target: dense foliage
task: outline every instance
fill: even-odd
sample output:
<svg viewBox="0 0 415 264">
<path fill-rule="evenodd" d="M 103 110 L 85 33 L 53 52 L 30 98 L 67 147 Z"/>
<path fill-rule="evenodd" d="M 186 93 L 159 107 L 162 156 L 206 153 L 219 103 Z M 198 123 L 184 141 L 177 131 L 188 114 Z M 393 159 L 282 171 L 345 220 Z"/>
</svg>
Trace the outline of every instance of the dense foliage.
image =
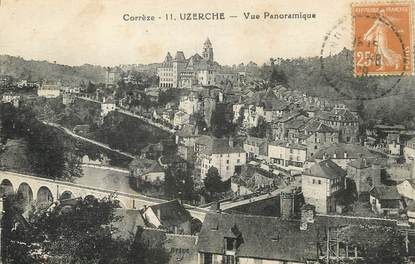
<svg viewBox="0 0 415 264">
<path fill-rule="evenodd" d="M 194 184 L 192 176 L 190 170 L 185 170 L 181 168 L 177 168 L 170 166 L 166 171 L 165 177 L 164 188 L 166 196 L 171 199 L 178 198 L 187 201 L 192 201 L 195 199 L 196 195 L 194 191 Z"/>
<path fill-rule="evenodd" d="M 105 117 L 104 122 L 95 132 L 95 139 L 106 144 L 115 149 L 119 149 L 134 154 L 139 154 L 141 149 L 149 143 L 156 143 L 163 139 L 170 137 L 168 133 L 147 125 L 142 121 L 136 118 L 131 117 L 115 112 L 111 112 Z"/>
<path fill-rule="evenodd" d="M 150 263 L 168 263 L 168 254 L 162 249 L 148 249 L 143 242 L 132 237 L 126 240 L 115 238 L 112 234 L 117 231 L 113 223 L 122 219 L 114 215 L 114 209 L 118 206 L 117 201 L 110 197 L 99 200 L 93 197 L 87 197 L 83 199 L 74 200 L 70 203 L 57 205 L 45 211 L 35 211 L 26 223 L 14 209 L 16 203 L 7 202 L 5 208 L 5 214 L 3 219 L 4 231 L 3 245 L 6 253 L 7 263 L 23 264 L 28 263 L 80 263 L 84 264 L 107 263 L 143 264 Z M 13 224 L 17 228 L 10 229 Z"/>
<path fill-rule="evenodd" d="M 219 138 L 227 136 L 234 135 L 236 130 L 236 126 L 232 121 L 232 115 L 229 113 L 233 113 L 228 109 L 227 110 L 227 106 L 223 104 L 217 104 L 216 108 L 215 109 L 212 113 L 211 122 L 211 131 L 214 136 Z"/>
<path fill-rule="evenodd" d="M 75 142 L 69 138 L 66 138 L 64 134 L 57 129 L 44 124 L 37 120 L 33 112 L 27 108 L 21 108 L 17 109 L 8 104 L 1 104 L 1 109 L 2 135 L 4 139 L 22 138 L 26 140 L 28 152 L 27 157 L 31 165 L 30 171 L 45 177 L 55 179 L 72 180 L 76 177 L 80 177 L 82 174 L 79 157 L 76 152 Z"/>
<path fill-rule="evenodd" d="M 350 225 L 339 230 L 339 239 L 353 246 L 357 246 L 359 250 L 359 255 L 363 257 L 361 263 L 374 264 L 396 264 L 403 263 L 403 258 L 405 250 L 405 239 L 402 234 L 396 228 L 384 226 L 356 225 Z"/>
<path fill-rule="evenodd" d="M 205 197 L 209 200 L 217 200 L 215 199 L 219 197 L 219 195 L 228 190 L 230 186 L 228 181 L 224 182 L 222 180 L 217 168 L 213 166 L 209 168 L 205 178 L 204 179 L 204 185 L 206 193 Z"/>
</svg>

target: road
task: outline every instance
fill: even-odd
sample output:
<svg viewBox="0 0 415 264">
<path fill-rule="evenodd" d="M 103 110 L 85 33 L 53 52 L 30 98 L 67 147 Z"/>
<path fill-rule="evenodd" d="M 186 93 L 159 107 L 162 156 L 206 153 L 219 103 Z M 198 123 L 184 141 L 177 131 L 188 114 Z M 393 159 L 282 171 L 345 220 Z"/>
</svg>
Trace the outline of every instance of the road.
<svg viewBox="0 0 415 264">
<path fill-rule="evenodd" d="M 171 129 L 161 124 L 154 122 L 150 119 L 147 118 L 133 113 L 129 111 L 124 110 L 118 107 L 116 108 L 118 112 L 137 118 L 145 122 L 162 130 L 173 134 L 177 131 L 173 129 Z"/>
<path fill-rule="evenodd" d="M 224 211 L 227 210 L 240 206 L 259 201 L 271 198 L 276 196 L 282 193 L 283 192 L 291 192 L 292 189 L 297 187 L 300 186 L 300 180 L 298 176 L 293 183 L 280 189 L 277 189 L 273 191 L 268 194 L 265 194 L 254 197 L 251 198 L 238 201 L 230 201 L 222 202 L 220 205 L 220 209 Z"/>
<path fill-rule="evenodd" d="M 127 110 L 123 109 L 119 107 L 114 108 L 119 112 L 132 117 L 137 118 L 141 120 L 166 132 L 174 134 L 176 131 L 176 130 L 169 128 L 159 123 L 157 123 L 148 118 L 145 117 L 131 112 Z M 87 97 L 81 96 L 77 96 L 77 98 L 93 102 L 101 104 L 101 102 L 95 100 Z"/>
<path fill-rule="evenodd" d="M 73 137 L 90 143 L 101 147 L 108 150 L 115 152 L 119 154 L 133 159 L 136 158 L 132 154 L 118 150 L 114 149 L 110 147 L 106 144 L 81 136 L 62 126 L 58 124 L 42 121 L 44 124 L 55 127 L 63 131 L 67 134 Z"/>
<path fill-rule="evenodd" d="M 114 170 L 110 168 L 104 168 L 94 167 L 86 165 L 82 165 L 83 173 L 83 177 L 75 179 L 75 183 L 88 186 L 99 188 L 103 189 L 114 190 L 125 193 L 136 194 L 140 194 L 132 189 L 129 184 L 128 176 L 129 176 L 128 172 L 122 172 L 118 170 Z"/>
</svg>

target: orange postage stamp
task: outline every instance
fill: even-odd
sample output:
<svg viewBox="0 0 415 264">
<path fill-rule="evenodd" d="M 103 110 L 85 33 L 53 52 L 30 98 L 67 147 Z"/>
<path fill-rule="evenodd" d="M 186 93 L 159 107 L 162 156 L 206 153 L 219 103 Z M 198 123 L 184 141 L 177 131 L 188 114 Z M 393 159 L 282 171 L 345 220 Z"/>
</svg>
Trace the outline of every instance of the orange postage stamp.
<svg viewBox="0 0 415 264">
<path fill-rule="evenodd" d="M 354 37 L 354 76 L 385 75 L 411 75 L 413 72 L 413 46 L 412 7 L 412 2 L 383 3 L 378 2 L 374 3 L 353 4 L 352 9 Z"/>
</svg>

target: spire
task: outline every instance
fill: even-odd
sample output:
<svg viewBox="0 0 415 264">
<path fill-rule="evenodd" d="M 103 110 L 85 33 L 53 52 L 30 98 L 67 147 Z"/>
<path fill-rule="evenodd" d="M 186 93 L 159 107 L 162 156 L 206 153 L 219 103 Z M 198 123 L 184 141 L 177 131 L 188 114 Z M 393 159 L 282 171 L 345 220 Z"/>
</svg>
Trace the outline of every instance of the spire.
<svg viewBox="0 0 415 264">
<path fill-rule="evenodd" d="M 212 43 L 211 43 L 209 38 L 207 38 L 204 44 L 203 48 L 203 52 L 202 54 L 203 58 L 209 61 L 213 62 L 214 58 L 213 57 L 213 50 Z"/>
<path fill-rule="evenodd" d="M 165 58 L 165 62 L 168 62 L 172 61 L 172 57 L 170 53 L 171 52 L 168 52 Z"/>
<path fill-rule="evenodd" d="M 204 44 L 206 46 L 212 46 L 212 45 L 208 36 Z"/>
</svg>

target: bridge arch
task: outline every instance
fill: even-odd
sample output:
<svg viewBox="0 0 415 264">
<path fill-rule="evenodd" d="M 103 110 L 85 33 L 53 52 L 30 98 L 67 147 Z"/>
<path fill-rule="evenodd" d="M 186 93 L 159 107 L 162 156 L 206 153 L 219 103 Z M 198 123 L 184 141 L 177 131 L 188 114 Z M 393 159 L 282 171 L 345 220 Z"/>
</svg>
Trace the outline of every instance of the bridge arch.
<svg viewBox="0 0 415 264">
<path fill-rule="evenodd" d="M 14 190 L 13 185 L 9 179 L 3 179 L 0 184 L 0 196 L 9 195 L 13 194 L 14 192 Z"/>
<path fill-rule="evenodd" d="M 44 186 L 40 187 L 37 193 L 37 197 L 36 201 L 38 206 L 41 207 L 47 207 L 51 204 L 53 203 L 53 197 L 52 193 L 48 187 Z"/>
<path fill-rule="evenodd" d="M 17 198 L 21 201 L 24 208 L 27 208 L 33 200 L 33 193 L 32 189 L 28 183 L 24 182 L 22 182 L 19 186 L 17 192 Z"/>
<path fill-rule="evenodd" d="M 59 200 L 66 200 L 74 198 L 74 193 L 73 195 L 72 191 L 67 190 L 65 191 L 60 195 Z"/>
<path fill-rule="evenodd" d="M 2 195 L 6 192 L 10 193 L 18 192 L 19 187 L 21 192 L 25 193 L 25 197 L 30 199 L 28 188 L 24 187 L 20 188 L 20 184 L 25 183 L 29 185 L 32 191 L 33 198 L 32 203 L 36 205 L 44 203 L 48 206 L 60 197 L 63 191 L 70 191 L 76 197 L 83 197 L 90 195 L 99 199 L 109 197 L 120 200 L 121 206 L 130 209 L 139 209 L 145 206 L 165 202 L 165 200 L 153 198 L 147 199 L 145 196 L 121 192 L 88 186 L 43 178 L 7 171 L 0 171 L 0 195 Z M 208 210 L 187 205 L 187 208 L 192 216 L 203 222 L 205 216 Z"/>
</svg>

